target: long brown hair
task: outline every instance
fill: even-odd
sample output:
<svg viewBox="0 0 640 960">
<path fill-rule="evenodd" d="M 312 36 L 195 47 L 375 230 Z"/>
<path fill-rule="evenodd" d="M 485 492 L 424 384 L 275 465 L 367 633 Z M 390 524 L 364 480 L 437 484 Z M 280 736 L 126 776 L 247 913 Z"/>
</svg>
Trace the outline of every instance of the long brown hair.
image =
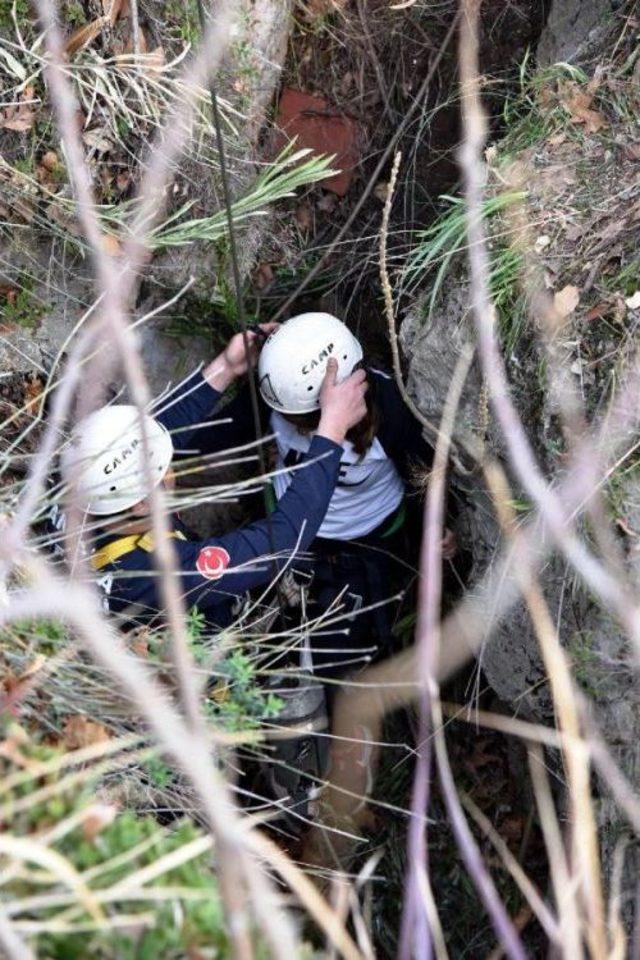
<svg viewBox="0 0 640 960">
<path fill-rule="evenodd" d="M 369 388 L 365 395 L 367 411 L 361 421 L 349 430 L 346 437 L 352 444 L 359 457 L 363 457 L 369 449 L 375 438 L 379 424 L 379 418 L 377 405 L 375 401 L 375 393 L 373 381 L 369 377 L 368 382 Z M 315 431 L 318 427 L 322 411 L 319 410 L 304 414 L 280 414 L 296 428 L 300 434 L 307 435 Z"/>
</svg>

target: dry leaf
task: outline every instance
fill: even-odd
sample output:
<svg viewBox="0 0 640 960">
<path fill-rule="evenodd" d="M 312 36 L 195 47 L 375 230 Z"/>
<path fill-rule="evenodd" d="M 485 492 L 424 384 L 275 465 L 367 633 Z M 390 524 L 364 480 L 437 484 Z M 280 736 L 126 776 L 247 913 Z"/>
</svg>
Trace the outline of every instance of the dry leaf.
<svg viewBox="0 0 640 960">
<path fill-rule="evenodd" d="M 27 86 L 22 93 L 20 103 L 8 106 L 0 112 L 0 128 L 11 130 L 15 132 L 26 132 L 30 130 L 35 120 L 37 111 L 34 107 L 34 102 L 38 102 L 35 97 L 35 90 L 33 86 Z"/>
<path fill-rule="evenodd" d="M 640 290 L 638 290 L 630 297 L 625 299 L 626 306 L 630 309 L 635 310 L 640 308 Z"/>
<path fill-rule="evenodd" d="M 25 407 L 29 410 L 42 400 L 44 388 L 44 383 L 39 377 L 34 376 L 29 379 L 25 385 Z M 47 658 L 43 655 L 38 655 L 24 676 L 28 676 L 38 671 L 44 664 Z"/>
<path fill-rule="evenodd" d="M 149 648 L 147 639 L 143 637 L 139 637 L 132 642 L 131 647 L 132 652 L 141 658 L 146 659 L 149 657 Z"/>
<path fill-rule="evenodd" d="M 7 284 L 0 284 L 0 298 L 4 297 L 11 304 L 15 303 L 17 296 L 18 290 L 14 287 Z"/>
<path fill-rule="evenodd" d="M 4 699 L 4 709 L 15 715 L 19 714 L 20 701 L 28 691 L 30 686 L 29 680 L 43 667 L 47 659 L 44 655 L 39 654 L 20 676 L 9 670 L 1 683 L 6 695 Z M 7 295 L 7 300 L 12 303 L 11 290 Z M 28 405 L 33 406 L 33 399 Z M 3 329 L 9 329 L 8 324 Z"/>
<path fill-rule="evenodd" d="M 566 135 L 563 131 L 562 133 L 556 134 L 552 136 L 547 139 L 547 144 L 551 147 L 556 147 L 562 145 L 566 140 Z"/>
<path fill-rule="evenodd" d="M 615 304 L 613 318 L 613 322 L 620 325 L 625 319 L 627 311 L 624 299 L 620 296 L 615 296 Z"/>
<path fill-rule="evenodd" d="M 485 160 L 487 165 L 491 167 L 495 166 L 497 161 L 499 157 L 499 152 L 497 146 L 493 144 L 486 148 L 485 153 Z"/>
<path fill-rule="evenodd" d="M 151 635 L 149 628 L 143 626 L 138 628 L 129 635 L 131 650 L 138 656 L 142 658 L 148 658 L 149 654 L 149 643 Z"/>
<path fill-rule="evenodd" d="M 386 202 L 388 191 L 389 186 L 388 182 L 384 181 L 379 181 L 375 186 L 373 190 L 374 196 L 382 203 Z"/>
<path fill-rule="evenodd" d="M 4 118 L 0 123 L 0 127 L 17 132 L 23 133 L 30 130 L 35 120 L 35 112 L 20 107 L 7 107 L 4 112 Z"/>
<path fill-rule="evenodd" d="M 48 151 L 43 157 L 40 163 L 36 168 L 36 177 L 38 182 L 49 188 L 55 188 L 57 184 L 56 172 L 59 166 L 57 154 L 53 151 Z"/>
<path fill-rule="evenodd" d="M 112 149 L 113 143 L 106 134 L 106 128 L 94 128 L 83 133 L 82 138 L 86 146 L 100 154 L 106 154 Z"/>
<path fill-rule="evenodd" d="M 132 176 L 130 171 L 126 170 L 118 173 L 116 177 L 116 187 L 119 192 L 124 193 L 130 186 L 132 182 Z"/>
<path fill-rule="evenodd" d="M 81 716 L 73 716 L 68 719 L 63 730 L 63 743 L 69 750 L 78 749 L 100 743 L 106 742 L 111 739 L 111 735 L 103 725 L 89 720 L 85 717 Z"/>
<path fill-rule="evenodd" d="M 601 319 L 611 312 L 611 304 L 606 302 L 600 302 L 588 311 L 585 316 L 585 320 L 589 322 L 597 319 Z"/>
<path fill-rule="evenodd" d="M 344 8 L 346 4 L 346 0 L 307 0 L 303 6 L 303 11 L 307 19 L 312 21 L 322 19 L 331 14 Z"/>
<path fill-rule="evenodd" d="M 564 318 L 573 313 L 579 302 L 580 296 L 580 292 L 578 288 L 572 285 L 568 285 L 554 295 L 554 308 L 559 317 Z"/>
<path fill-rule="evenodd" d="M 71 56 L 91 43 L 98 37 L 106 25 L 110 22 L 108 16 L 102 16 L 87 24 L 79 28 L 71 35 L 66 44 L 65 49 L 67 54 Z"/>
<path fill-rule="evenodd" d="M 301 203 L 296 207 L 295 216 L 296 222 L 300 230 L 307 233 L 312 227 L 313 223 L 313 214 L 310 204 L 306 203 Z"/>
<path fill-rule="evenodd" d="M 584 124 L 587 133 L 595 133 L 605 126 L 606 122 L 602 114 L 591 108 L 594 94 L 586 89 L 582 88 L 573 82 L 569 82 L 562 87 L 560 102 L 569 114 L 571 122 L 578 124 Z"/>
<path fill-rule="evenodd" d="M 55 170 L 59 165 L 59 160 L 57 155 L 55 151 L 49 149 L 44 155 L 41 160 L 41 163 L 44 168 L 51 172 Z"/>
</svg>

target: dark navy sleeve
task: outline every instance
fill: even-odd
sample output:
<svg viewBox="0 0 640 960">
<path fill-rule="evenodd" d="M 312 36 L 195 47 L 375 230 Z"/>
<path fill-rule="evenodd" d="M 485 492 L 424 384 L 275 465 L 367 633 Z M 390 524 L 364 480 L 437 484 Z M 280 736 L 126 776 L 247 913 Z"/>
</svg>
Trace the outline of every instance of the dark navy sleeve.
<svg viewBox="0 0 640 960">
<path fill-rule="evenodd" d="M 198 429 L 190 438 L 190 446 L 201 455 L 218 453 L 258 440 L 254 418 L 249 385 L 245 383 L 231 400 L 216 412 L 216 423 Z M 260 428 L 263 434 L 269 431 L 268 412 L 265 404 L 259 399 Z"/>
<path fill-rule="evenodd" d="M 373 380 L 379 417 L 378 437 L 386 453 L 393 461 L 402 478 L 408 485 L 411 481 L 411 475 L 415 467 L 430 468 L 433 462 L 434 449 L 424 438 L 422 427 L 405 404 L 394 380 L 380 371 L 370 370 L 369 377 Z"/>
<path fill-rule="evenodd" d="M 224 535 L 205 541 L 177 541 L 176 546 L 180 559 L 183 592 L 188 606 L 196 605 L 204 612 L 254 587 L 268 584 L 275 574 L 291 557 L 293 553 L 306 550 L 316 536 L 324 517 L 336 484 L 340 466 L 341 446 L 323 437 L 315 437 L 305 458 L 295 471 L 292 482 L 269 518 Z"/>
<path fill-rule="evenodd" d="M 422 426 L 409 410 L 402 397 L 394 379 L 380 371 L 368 371 L 375 383 L 375 395 L 380 421 L 378 436 L 387 455 L 392 459 L 406 486 L 410 487 L 414 485 L 413 474 L 417 468 L 427 470 L 433 466 L 434 447 L 425 439 Z M 453 521 L 458 513 L 458 504 L 456 498 L 451 495 L 451 487 L 447 483 L 447 494 L 446 511 L 449 521 Z"/>
<path fill-rule="evenodd" d="M 191 447 L 195 435 L 200 425 L 209 419 L 220 400 L 222 395 L 209 384 L 201 371 L 197 371 L 180 384 L 169 393 L 158 400 L 150 412 L 152 416 L 166 427 L 172 435 L 174 446 L 177 451 Z"/>
</svg>

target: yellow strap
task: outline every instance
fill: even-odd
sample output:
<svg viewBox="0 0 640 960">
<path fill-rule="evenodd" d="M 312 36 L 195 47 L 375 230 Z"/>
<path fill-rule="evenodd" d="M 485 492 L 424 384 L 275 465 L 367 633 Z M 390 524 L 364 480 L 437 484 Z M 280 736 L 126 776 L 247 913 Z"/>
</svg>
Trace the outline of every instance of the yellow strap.
<svg viewBox="0 0 640 960">
<path fill-rule="evenodd" d="M 142 549 L 147 552 L 152 552 L 154 548 L 154 543 L 151 533 L 148 532 L 142 535 L 131 535 L 122 537 L 107 544 L 92 555 L 91 564 L 95 570 L 100 570 L 109 565 L 114 563 L 123 556 L 137 549 Z M 171 531 L 168 537 L 185 541 L 186 537 L 179 531 Z"/>
</svg>

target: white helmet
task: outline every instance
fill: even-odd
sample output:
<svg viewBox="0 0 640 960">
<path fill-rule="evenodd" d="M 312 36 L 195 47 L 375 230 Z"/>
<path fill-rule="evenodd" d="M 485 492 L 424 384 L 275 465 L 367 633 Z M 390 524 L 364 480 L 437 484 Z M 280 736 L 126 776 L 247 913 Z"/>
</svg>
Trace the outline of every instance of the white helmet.
<svg viewBox="0 0 640 960">
<path fill-rule="evenodd" d="M 330 313 L 310 312 L 293 317 L 273 332 L 264 344 L 259 357 L 259 388 L 264 401 L 272 408 L 282 413 L 303 414 L 319 409 L 319 395 L 329 358 L 335 358 L 338 364 L 337 378 L 339 383 L 348 377 L 363 357 L 362 347 L 344 323 Z"/>
<path fill-rule="evenodd" d="M 72 483 L 83 508 L 93 515 L 115 514 L 128 509 L 146 497 L 149 492 L 143 457 L 143 439 L 138 409 L 131 405 L 111 405 L 98 410 L 83 420 L 75 427 L 71 440 L 62 452 L 61 463 L 63 477 L 66 482 Z M 163 425 L 146 414 L 144 418 L 149 455 L 149 469 L 154 486 L 160 483 L 166 474 L 173 456 L 173 444 L 169 433 Z"/>
</svg>

